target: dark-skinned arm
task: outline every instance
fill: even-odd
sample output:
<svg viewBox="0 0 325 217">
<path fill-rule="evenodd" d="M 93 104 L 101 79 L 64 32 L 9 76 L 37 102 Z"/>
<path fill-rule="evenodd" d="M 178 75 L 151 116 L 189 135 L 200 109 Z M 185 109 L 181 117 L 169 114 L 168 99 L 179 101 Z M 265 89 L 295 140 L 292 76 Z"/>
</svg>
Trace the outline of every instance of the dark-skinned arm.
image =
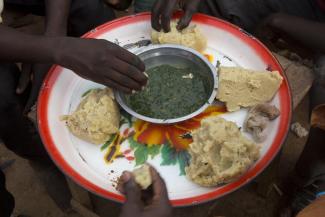
<svg viewBox="0 0 325 217">
<path fill-rule="evenodd" d="M 10 62 L 19 62 L 42 63 L 49 63 L 54 62 L 54 57 L 55 49 L 54 51 L 55 39 L 53 38 L 26 34 L 0 24 L 0 60 Z"/>
<path fill-rule="evenodd" d="M 284 34 L 285 36 L 306 47 L 318 53 L 325 53 L 325 42 L 324 38 L 325 34 L 325 24 L 323 23 L 316 22 L 301 18 L 284 14 L 275 14 L 268 17 L 267 24 L 277 32 L 280 34 Z"/>
<path fill-rule="evenodd" d="M 46 22 L 45 31 L 45 35 L 52 36 L 65 36 L 67 33 L 69 12 L 71 4 L 71 0 L 45 0 L 46 12 L 45 20 Z"/>
<path fill-rule="evenodd" d="M 122 48 L 115 44 L 105 40 L 93 39 L 85 39 L 66 37 L 53 37 L 29 35 L 4 26 L 0 24 L 0 61 L 40 63 L 52 63 L 60 65 L 70 69 L 83 78 L 129 93 L 133 90 L 140 90 L 146 84 L 147 78 L 143 72 L 145 69 L 144 63 L 135 55 Z"/>
<path fill-rule="evenodd" d="M 68 19 L 71 1 L 72 0 L 45 0 L 45 28 L 44 35 L 49 36 L 66 36 L 67 34 Z M 28 112 L 29 110 L 34 104 L 37 99 L 38 94 L 41 86 L 45 77 L 53 62 L 51 62 L 44 64 L 32 64 L 29 62 L 22 64 L 22 72 L 16 89 L 16 93 L 20 94 L 24 92 L 30 83 L 32 83 L 32 88 L 30 92 L 30 95 L 25 107 L 25 112 Z"/>
</svg>

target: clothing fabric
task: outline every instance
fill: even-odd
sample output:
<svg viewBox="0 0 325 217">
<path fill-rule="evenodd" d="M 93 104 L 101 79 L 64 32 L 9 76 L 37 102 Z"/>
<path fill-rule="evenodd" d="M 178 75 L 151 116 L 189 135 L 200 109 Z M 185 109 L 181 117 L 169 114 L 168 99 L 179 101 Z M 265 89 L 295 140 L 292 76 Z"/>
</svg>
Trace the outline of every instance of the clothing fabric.
<svg viewBox="0 0 325 217">
<path fill-rule="evenodd" d="M 151 11 L 152 8 L 155 2 L 155 0 L 135 0 L 134 3 L 134 9 L 135 13 L 138 13 L 142 12 Z"/>
<path fill-rule="evenodd" d="M 319 6 L 324 12 L 325 10 L 325 0 L 317 0 Z"/>
<path fill-rule="evenodd" d="M 116 18 L 115 15 L 114 10 L 106 5 L 106 3 L 102 0 L 71 0 L 71 4 L 68 23 L 68 34 L 71 36 L 80 36 L 84 34 L 90 30 L 104 23 L 112 20 Z M 45 16 L 45 5 L 44 0 L 4 0 L 4 4 L 5 8 L 32 13 L 36 15 Z"/>
<path fill-rule="evenodd" d="M 0 168 L 0 216 L 5 217 L 10 217 L 15 205 L 14 199 L 12 195 L 6 190 L 6 188 L 5 184 L 6 184 L 5 180 L 5 176 L 2 170 Z"/>
<path fill-rule="evenodd" d="M 231 22 L 243 28 L 248 31 L 253 31 L 255 27 L 269 15 L 273 13 L 281 12 L 289 14 L 295 16 L 303 17 L 307 19 L 321 22 L 325 22 L 325 14 L 318 3 L 318 0 L 251 0 L 206 0 L 201 2 L 201 8 L 200 12 L 208 14 L 214 16 L 221 16 Z"/>
<path fill-rule="evenodd" d="M 321 179 L 325 181 L 325 145 L 324 147 L 325 135 L 324 130 L 316 126 L 311 127 L 307 141 L 303 151 L 296 165 L 295 172 L 296 170 L 297 175 L 303 179 L 303 183 L 307 181 L 313 181 L 319 179 L 319 177 L 324 177 Z M 311 89 L 309 93 L 310 99 L 310 111 L 312 112 L 311 116 L 313 117 L 314 109 L 320 106 L 325 106 L 325 85 L 324 81 L 325 75 L 325 56 L 321 56 L 315 60 L 314 72 L 315 80 Z"/>
<path fill-rule="evenodd" d="M 42 159 L 48 159 L 47 154 L 42 144 L 42 142 L 33 124 L 23 113 L 24 106 L 28 98 L 28 90 L 23 95 L 17 95 L 15 91 L 20 74 L 18 67 L 12 63 L 0 63 L 0 96 L 2 100 L 0 100 L 0 137 L 6 147 L 21 157 L 33 160 Z"/>
</svg>

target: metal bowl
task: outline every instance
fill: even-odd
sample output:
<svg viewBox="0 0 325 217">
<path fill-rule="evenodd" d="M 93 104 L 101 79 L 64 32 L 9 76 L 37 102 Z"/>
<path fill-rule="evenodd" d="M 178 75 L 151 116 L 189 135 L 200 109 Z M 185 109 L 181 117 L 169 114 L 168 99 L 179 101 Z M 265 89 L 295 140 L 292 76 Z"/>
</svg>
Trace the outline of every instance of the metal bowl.
<svg viewBox="0 0 325 217">
<path fill-rule="evenodd" d="M 202 112 L 211 104 L 212 104 L 216 96 L 217 92 L 218 83 L 217 78 L 217 69 L 202 55 L 198 52 L 192 49 L 183 46 L 175 45 L 149 45 L 151 46 L 141 48 L 134 53 L 139 56 L 141 60 L 145 62 L 146 69 L 148 69 L 162 65 L 166 64 L 175 66 L 180 67 L 190 67 L 194 69 L 201 73 L 202 77 L 206 78 L 205 85 L 209 93 L 205 104 L 198 109 L 194 112 L 182 117 L 171 119 L 158 119 L 145 116 L 138 113 L 128 106 L 125 100 L 125 94 L 116 90 L 115 95 L 117 101 L 124 110 L 133 116 L 137 118 L 148 122 L 160 124 L 170 124 L 184 121 L 192 118 L 198 115 Z M 175 109 L 177 109 L 177 105 L 175 105 Z"/>
</svg>

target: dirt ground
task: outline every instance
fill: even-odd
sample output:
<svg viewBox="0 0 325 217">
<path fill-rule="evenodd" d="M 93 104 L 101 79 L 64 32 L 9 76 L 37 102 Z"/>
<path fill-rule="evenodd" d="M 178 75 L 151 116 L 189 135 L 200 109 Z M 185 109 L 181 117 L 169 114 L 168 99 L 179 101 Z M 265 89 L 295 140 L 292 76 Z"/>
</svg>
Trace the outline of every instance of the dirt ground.
<svg viewBox="0 0 325 217">
<path fill-rule="evenodd" d="M 306 138 L 299 139 L 290 132 L 287 140 L 283 147 L 282 154 L 275 159 L 279 163 L 274 163 L 262 174 L 255 180 L 245 187 L 233 193 L 218 200 L 192 207 L 182 208 L 175 209 L 175 217 L 259 217 L 273 217 L 278 216 L 276 212 L 278 209 L 280 198 L 280 193 L 276 188 L 276 184 L 286 179 L 292 170 L 296 161 L 304 146 Z M 27 161 L 18 157 L 6 149 L 3 144 L 0 144 L 0 164 L 12 162 L 5 170 L 7 181 L 7 186 L 10 192 L 15 196 L 16 202 L 16 206 L 14 216 L 21 214 L 33 217 L 49 217 L 80 216 L 69 208 L 70 195 L 63 182 L 50 171 L 46 171 L 41 165 L 32 165 Z M 91 195 L 93 207 L 98 215 L 103 217 L 106 216 L 113 217 L 118 216 L 120 205 L 113 202 L 107 201 L 94 195 Z M 306 97 L 294 112 L 293 122 L 299 121 L 304 127 L 308 127 L 308 97 Z M 18 28 L 24 31 L 30 31 L 31 27 L 24 27 L 29 23 L 37 23 L 32 30 L 37 32 L 43 21 L 31 17 L 22 21 L 15 20 L 15 15 L 6 21 L 12 23 L 16 22 Z"/>
</svg>

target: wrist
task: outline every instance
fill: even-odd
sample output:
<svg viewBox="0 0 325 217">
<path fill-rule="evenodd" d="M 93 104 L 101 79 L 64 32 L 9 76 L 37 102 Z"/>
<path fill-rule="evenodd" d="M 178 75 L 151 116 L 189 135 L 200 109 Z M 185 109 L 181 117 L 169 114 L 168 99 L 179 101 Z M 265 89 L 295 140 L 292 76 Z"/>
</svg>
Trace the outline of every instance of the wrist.
<svg viewBox="0 0 325 217">
<path fill-rule="evenodd" d="M 50 27 L 46 27 L 45 30 L 44 35 L 46 36 L 53 37 L 66 36 L 67 34 L 67 29 L 63 27 L 56 28 Z"/>
<path fill-rule="evenodd" d="M 60 65 L 64 65 L 63 64 L 62 60 L 64 59 L 63 54 L 64 56 L 64 49 L 66 45 L 65 40 L 66 42 L 67 37 L 53 37 L 53 41 L 51 49 L 51 51 L 53 63 Z"/>
</svg>

